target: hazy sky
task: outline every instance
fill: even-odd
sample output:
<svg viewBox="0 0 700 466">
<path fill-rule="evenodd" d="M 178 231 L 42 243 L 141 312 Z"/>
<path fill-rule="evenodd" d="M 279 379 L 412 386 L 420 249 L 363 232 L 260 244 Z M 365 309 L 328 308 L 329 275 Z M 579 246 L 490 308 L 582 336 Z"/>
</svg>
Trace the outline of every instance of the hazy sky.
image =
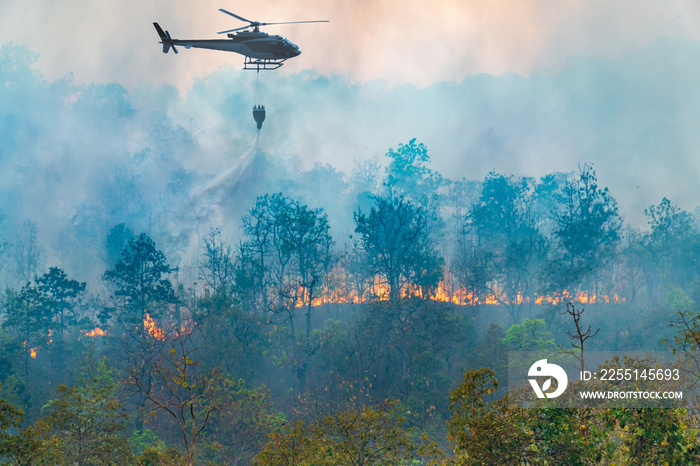
<svg viewBox="0 0 700 466">
<path fill-rule="evenodd" d="M 437 1 L 391 0 L 213 1 L 155 0 L 2 0 L 0 7 L 0 46 L 13 42 L 39 54 L 34 67 L 48 84 L 63 82 L 65 119 L 57 121 L 39 111 L 26 118 L 39 128 L 31 143 L 40 148 L 20 155 L 35 170 L 55 163 L 45 149 L 66 146 L 64 160 L 95 173 L 83 173 L 80 180 L 101 179 L 96 174 L 156 152 L 152 137 L 165 126 L 181 133 L 193 146 L 171 144 L 183 154 L 168 158 L 168 171 L 152 162 L 150 176 L 181 168 L 217 174 L 231 168 L 246 149 L 235 149 L 235 142 L 255 138 L 250 110 L 255 73 L 242 71 L 243 57 L 232 53 L 180 48 L 180 54 L 163 54 L 152 22 L 157 21 L 177 39 L 217 38 L 216 32 L 243 24 L 217 11 L 221 7 L 252 20 L 267 22 L 328 19 L 330 23 L 270 26 L 267 31 L 285 36 L 301 47 L 302 54 L 274 72 L 261 74 L 268 117 L 261 134 L 261 147 L 269 153 L 297 155 L 306 169 L 319 161 L 349 173 L 355 159 L 378 157 L 415 137 L 428 146 L 434 168 L 448 178 L 482 179 L 491 170 L 518 176 L 541 176 L 554 171 L 575 171 L 579 163 L 593 162 L 602 185 L 609 186 L 627 219 L 643 225 L 643 210 L 665 196 L 689 211 L 700 205 L 697 183 L 700 173 L 700 5 L 697 1 L 523 0 Z M 104 91 L 133 110 L 128 119 L 118 111 L 108 125 L 94 130 L 70 104 L 83 98 L 88 88 L 98 95 Z M 93 185 L 71 182 L 65 196 L 88 197 Z M 89 138 L 102 155 L 96 160 L 82 150 L 85 131 L 94 131 Z M 34 204 L 26 200 L 26 210 L 39 209 L 43 198 L 36 193 Z M 0 131 L 19 141 L 20 130 L 0 127 Z M 16 118 L 8 103 L 0 112 L 9 119 Z"/>
<path fill-rule="evenodd" d="M 325 75 L 339 73 L 352 79 L 362 81 L 381 79 L 393 83 L 411 83 L 422 87 L 435 82 L 460 80 L 469 75 L 484 73 L 496 75 L 511 72 L 527 75 L 538 69 L 560 70 L 572 56 L 601 56 L 615 58 L 664 37 L 700 38 L 700 3 L 693 1 L 636 0 L 632 1 L 586 0 L 378 0 L 226 1 L 200 0 L 196 2 L 181 0 L 2 0 L 0 20 L 0 43 L 12 42 L 23 44 L 40 54 L 39 69 L 51 79 L 72 73 L 79 82 L 116 82 L 128 86 L 146 82 L 186 85 L 194 77 L 202 77 L 222 66 L 242 64 L 242 57 L 221 52 L 193 50 L 177 57 L 162 54 L 151 22 L 157 21 L 176 38 L 212 38 L 218 31 L 244 25 L 235 19 L 216 11 L 222 7 L 249 19 L 267 22 L 328 19 L 330 24 L 284 25 L 268 27 L 268 31 L 286 36 L 302 48 L 303 55 L 282 67 L 283 74 L 311 68 Z"/>
</svg>

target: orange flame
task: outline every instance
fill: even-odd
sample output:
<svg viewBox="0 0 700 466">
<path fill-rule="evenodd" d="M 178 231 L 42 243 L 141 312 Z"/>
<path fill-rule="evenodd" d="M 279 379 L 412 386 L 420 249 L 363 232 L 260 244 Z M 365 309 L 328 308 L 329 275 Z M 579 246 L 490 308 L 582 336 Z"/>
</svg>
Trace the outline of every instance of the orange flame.
<svg viewBox="0 0 700 466">
<path fill-rule="evenodd" d="M 31 358 L 35 359 L 38 353 L 38 348 L 35 347 L 30 349 L 30 354 Z"/>
<path fill-rule="evenodd" d="M 165 335 L 161 329 L 157 327 L 155 322 L 147 312 L 143 321 L 144 329 L 149 334 L 155 338 L 161 340 L 165 340 Z"/>
<path fill-rule="evenodd" d="M 597 295 L 586 290 L 578 289 L 572 292 L 565 289 L 558 292 L 542 295 L 536 293 L 526 294 L 518 291 L 512 295 L 502 292 L 480 294 L 469 291 L 464 287 L 447 287 L 445 282 L 441 282 L 437 288 L 425 289 L 420 287 L 408 286 L 402 288 L 398 294 L 400 298 L 408 298 L 415 297 L 456 304 L 462 306 L 493 305 L 521 305 L 531 303 L 538 305 L 559 305 L 569 302 L 584 304 L 607 303 L 624 303 L 626 298 L 621 298 L 617 295 Z M 309 302 L 308 290 L 300 286 L 288 304 L 298 307 L 311 305 L 313 307 L 330 303 L 363 303 L 377 301 L 387 301 L 391 298 L 389 285 L 376 277 L 362 290 L 347 290 L 342 284 L 315 291 L 313 299 Z"/>
<path fill-rule="evenodd" d="M 98 335 L 103 336 L 105 335 L 105 331 L 104 331 L 98 327 L 94 328 L 96 329 L 90 331 L 85 334 L 85 336 L 89 337 L 93 337 Z"/>
</svg>

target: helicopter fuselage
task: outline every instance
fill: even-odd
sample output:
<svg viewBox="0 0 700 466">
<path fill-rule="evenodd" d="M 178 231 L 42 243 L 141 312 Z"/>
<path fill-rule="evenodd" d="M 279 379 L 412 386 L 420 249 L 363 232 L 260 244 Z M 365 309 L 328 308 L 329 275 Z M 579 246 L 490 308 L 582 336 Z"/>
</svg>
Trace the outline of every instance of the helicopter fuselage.
<svg viewBox="0 0 700 466">
<path fill-rule="evenodd" d="M 298 46 L 282 36 L 276 35 L 270 35 L 261 31 L 242 31 L 235 34 L 228 34 L 229 39 L 217 39 L 191 40 L 173 39 L 161 34 L 161 42 L 164 46 L 164 54 L 173 46 L 182 46 L 186 48 L 198 48 L 234 52 L 253 59 L 268 60 L 284 60 L 298 56 L 301 52 Z M 157 31 L 160 26 L 156 26 Z"/>
</svg>

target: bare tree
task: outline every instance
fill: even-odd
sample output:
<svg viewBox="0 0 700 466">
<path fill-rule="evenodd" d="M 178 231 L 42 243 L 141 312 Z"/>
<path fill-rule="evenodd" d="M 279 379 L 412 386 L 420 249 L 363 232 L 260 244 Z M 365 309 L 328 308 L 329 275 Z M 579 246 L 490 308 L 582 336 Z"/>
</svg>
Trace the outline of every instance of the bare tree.
<svg viewBox="0 0 700 466">
<path fill-rule="evenodd" d="M 157 353 L 149 359 L 134 357 L 132 363 L 127 367 L 128 381 L 146 401 L 151 408 L 150 413 L 155 417 L 159 411 L 165 413 L 175 422 L 180 431 L 185 448 L 188 465 L 194 465 L 197 443 L 212 413 L 217 407 L 209 401 L 217 372 L 203 369 L 197 361 L 197 355 L 205 350 L 194 338 L 197 327 L 191 328 L 177 328 L 168 332 L 161 330 L 148 332 L 144 337 L 151 340 L 149 346 Z"/>
<path fill-rule="evenodd" d="M 199 276 L 212 294 L 219 294 L 225 299 L 229 298 L 234 278 L 234 262 L 232 249 L 230 244 L 224 242 L 221 238 L 221 233 L 218 228 L 212 228 L 209 233 L 204 239 L 204 257 L 199 266 Z"/>
<path fill-rule="evenodd" d="M 568 302 L 566 311 L 562 313 L 562 315 L 567 314 L 573 318 L 575 329 L 575 333 L 568 331 L 565 332 L 573 341 L 571 344 L 572 350 L 565 350 L 560 347 L 565 353 L 573 356 L 580 362 L 580 371 L 584 372 L 584 343 L 591 338 L 595 337 L 601 328 L 599 328 L 593 332 L 590 325 L 584 330 L 580 321 L 585 309 L 576 309 L 572 302 Z"/>
</svg>

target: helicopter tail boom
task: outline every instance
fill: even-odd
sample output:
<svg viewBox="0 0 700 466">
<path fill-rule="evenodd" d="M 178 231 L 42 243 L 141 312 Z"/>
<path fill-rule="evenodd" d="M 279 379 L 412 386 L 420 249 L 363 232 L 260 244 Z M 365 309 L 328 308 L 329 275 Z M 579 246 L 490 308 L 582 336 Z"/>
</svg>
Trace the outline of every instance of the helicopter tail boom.
<svg viewBox="0 0 700 466">
<path fill-rule="evenodd" d="M 169 32 L 165 31 L 160 27 L 158 23 L 154 22 L 153 24 L 158 34 L 161 39 L 161 43 L 163 44 L 163 53 L 168 53 L 171 47 L 176 55 L 178 52 L 175 47 L 173 39 L 170 36 Z"/>
</svg>

